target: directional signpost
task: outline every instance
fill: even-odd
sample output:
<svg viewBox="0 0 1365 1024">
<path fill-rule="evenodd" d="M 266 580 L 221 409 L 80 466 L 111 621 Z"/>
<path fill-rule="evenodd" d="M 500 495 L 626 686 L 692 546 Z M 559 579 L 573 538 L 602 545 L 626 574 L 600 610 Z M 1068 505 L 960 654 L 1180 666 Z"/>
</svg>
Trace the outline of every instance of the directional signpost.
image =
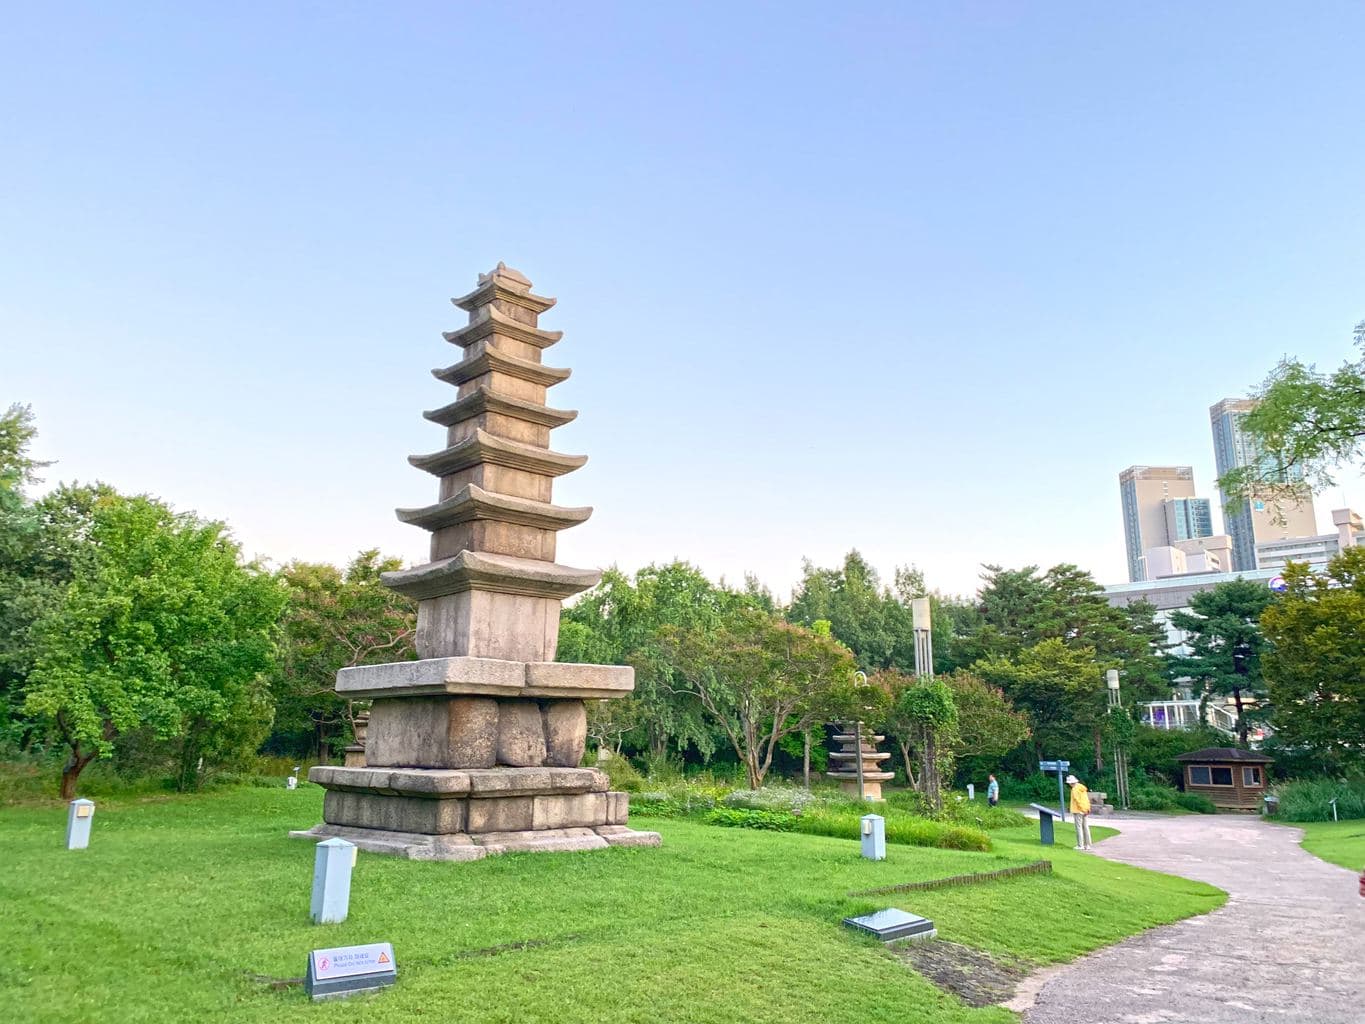
<svg viewBox="0 0 1365 1024">
<path fill-rule="evenodd" d="M 1046 772 L 1057 772 L 1059 791 L 1059 807 L 1061 819 L 1065 822 L 1066 806 L 1064 775 L 1070 766 L 1070 762 L 1065 760 L 1054 760 L 1050 761 L 1039 761 L 1040 770 Z"/>
</svg>

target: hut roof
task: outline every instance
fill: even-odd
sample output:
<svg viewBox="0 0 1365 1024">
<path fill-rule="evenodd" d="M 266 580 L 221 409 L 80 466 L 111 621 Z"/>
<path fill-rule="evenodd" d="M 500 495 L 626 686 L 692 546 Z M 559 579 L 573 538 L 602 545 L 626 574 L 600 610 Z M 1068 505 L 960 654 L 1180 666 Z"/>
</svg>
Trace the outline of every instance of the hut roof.
<svg viewBox="0 0 1365 1024">
<path fill-rule="evenodd" d="M 1175 759 L 1180 762 L 1216 762 L 1220 761 L 1227 762 L 1266 764 L 1273 763 L 1274 759 L 1255 752 L 1236 748 L 1228 748 L 1212 747 L 1178 755 Z"/>
</svg>

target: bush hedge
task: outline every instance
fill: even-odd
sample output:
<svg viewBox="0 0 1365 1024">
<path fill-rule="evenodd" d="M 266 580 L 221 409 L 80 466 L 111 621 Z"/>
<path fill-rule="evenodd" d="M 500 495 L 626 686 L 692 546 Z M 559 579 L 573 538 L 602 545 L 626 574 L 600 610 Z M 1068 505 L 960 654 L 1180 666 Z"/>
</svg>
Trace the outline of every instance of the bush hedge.
<svg viewBox="0 0 1365 1024">
<path fill-rule="evenodd" d="M 1294 781 L 1278 784 L 1273 791 L 1279 799 L 1278 817 L 1285 821 L 1307 822 L 1332 820 L 1331 800 L 1335 798 L 1338 819 L 1365 819 L 1365 778 L 1338 780 L 1320 778 Z"/>
</svg>

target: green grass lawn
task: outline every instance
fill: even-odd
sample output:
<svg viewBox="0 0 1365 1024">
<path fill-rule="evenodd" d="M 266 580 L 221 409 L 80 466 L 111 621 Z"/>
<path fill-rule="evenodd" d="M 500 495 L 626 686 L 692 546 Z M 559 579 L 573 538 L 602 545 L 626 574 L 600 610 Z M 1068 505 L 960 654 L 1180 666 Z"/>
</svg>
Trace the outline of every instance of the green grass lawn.
<svg viewBox="0 0 1365 1024">
<path fill-rule="evenodd" d="M 1348 820 L 1350 821 L 1294 823 L 1293 827 L 1303 829 L 1304 835 L 1301 844 L 1305 850 L 1326 861 L 1357 871 L 1365 867 L 1365 820 Z"/>
<path fill-rule="evenodd" d="M 1001 1008 L 970 1009 L 907 969 L 876 943 L 841 928 L 842 916 L 893 905 L 932 917 L 943 938 L 1044 963 L 1064 960 L 1147 927 L 1214 908 L 1224 897 L 1211 887 L 1119 865 L 1060 846 L 1041 849 L 1032 830 L 998 831 L 990 854 L 890 846 L 885 863 L 862 861 L 856 841 L 713 827 L 689 821 L 633 821 L 664 833 L 663 848 L 494 857 L 464 864 L 413 862 L 362 853 L 354 873 L 350 917 L 341 925 L 313 927 L 308 919 L 313 847 L 284 833 L 320 821 L 321 790 L 308 785 L 297 790 L 240 788 L 189 798 L 102 804 L 96 812 L 92 845 L 86 852 L 63 849 L 64 806 L 0 809 L 0 1000 L 4 1019 L 29 1022 L 370 1021 L 571 1022 L 864 1022 L 877 1019 L 984 1024 L 1015 1019 Z M 382 994 L 310 1005 L 301 986 L 272 987 L 269 980 L 300 977 L 309 948 L 391 940 L 398 960 L 399 983 Z M 1024 864 L 1045 854 L 1055 863 L 1055 874 L 873 899 L 846 897 L 848 891 Z"/>
</svg>

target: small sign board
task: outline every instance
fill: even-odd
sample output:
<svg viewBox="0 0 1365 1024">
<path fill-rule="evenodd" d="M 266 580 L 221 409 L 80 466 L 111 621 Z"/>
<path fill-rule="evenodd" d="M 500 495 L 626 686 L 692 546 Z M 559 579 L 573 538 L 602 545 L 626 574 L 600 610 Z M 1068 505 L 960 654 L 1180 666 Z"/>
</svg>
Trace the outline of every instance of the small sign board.
<svg viewBox="0 0 1365 1024">
<path fill-rule="evenodd" d="M 932 921 L 895 908 L 890 908 L 858 917 L 850 917 L 843 920 L 844 925 L 872 935 L 885 942 L 932 939 L 936 936 L 936 929 Z"/>
<path fill-rule="evenodd" d="M 1051 761 L 1039 761 L 1039 770 L 1046 772 L 1054 772 L 1068 770 L 1071 763 L 1067 760 L 1055 760 Z"/>
<path fill-rule="evenodd" d="M 371 944 L 310 951 L 305 983 L 306 990 L 313 1000 L 345 996 L 392 985 L 396 979 L 396 963 L 391 943 Z"/>
<path fill-rule="evenodd" d="M 1283 576 L 1277 575 L 1268 580 L 1268 586 L 1271 591 L 1277 593 L 1283 593 L 1287 591 L 1287 584 Z"/>
</svg>

